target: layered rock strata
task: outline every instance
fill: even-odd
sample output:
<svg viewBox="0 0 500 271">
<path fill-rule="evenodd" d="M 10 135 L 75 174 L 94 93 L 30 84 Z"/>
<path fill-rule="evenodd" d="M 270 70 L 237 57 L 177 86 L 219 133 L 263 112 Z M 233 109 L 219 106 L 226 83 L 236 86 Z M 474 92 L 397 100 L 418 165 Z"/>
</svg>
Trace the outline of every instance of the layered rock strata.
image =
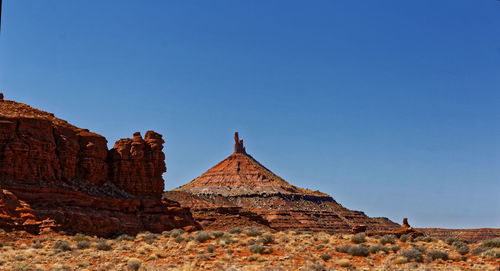
<svg viewBox="0 0 500 271">
<path fill-rule="evenodd" d="M 145 230 L 157 232 L 178 227 L 195 226 L 190 212 L 175 202 L 160 199 L 164 188 L 162 175 L 166 170 L 162 149 L 164 142 L 161 135 L 149 130 L 144 139 L 136 132 L 133 137 L 117 141 L 113 149 L 107 150 L 107 140 L 102 136 L 72 125 L 48 113 L 14 101 L 0 100 L 0 188 L 4 190 L 0 202 L 2 214 L 0 225 L 10 228 L 23 229 L 33 232 L 41 230 L 34 225 L 53 220 L 54 227 L 70 231 L 79 231 L 101 235 L 109 235 L 122 232 L 135 233 Z M 12 202 L 18 202 L 20 213 L 12 212 Z"/>
<path fill-rule="evenodd" d="M 225 228 L 236 225 L 243 226 L 250 223 L 255 223 L 277 230 L 283 230 L 292 228 L 302 230 L 341 232 L 351 231 L 353 227 L 361 224 L 366 225 L 367 231 L 382 231 L 397 230 L 399 225 L 385 218 L 371 218 L 359 211 L 353 211 L 343 207 L 327 194 L 297 187 L 290 184 L 266 168 L 246 152 L 243 142 L 235 133 L 235 152 L 200 176 L 189 183 L 171 191 L 165 193 L 165 198 L 178 201 L 182 206 L 191 208 L 195 219 L 208 228 Z M 223 213 L 227 210 L 231 212 Z"/>
<path fill-rule="evenodd" d="M 424 233 L 424 235 L 428 236 L 442 239 L 451 238 L 463 239 L 468 240 L 474 242 L 486 240 L 492 240 L 490 239 L 500 238 L 500 228 L 489 228 L 467 229 L 454 229 L 432 228 L 419 228 L 418 230 Z"/>
</svg>

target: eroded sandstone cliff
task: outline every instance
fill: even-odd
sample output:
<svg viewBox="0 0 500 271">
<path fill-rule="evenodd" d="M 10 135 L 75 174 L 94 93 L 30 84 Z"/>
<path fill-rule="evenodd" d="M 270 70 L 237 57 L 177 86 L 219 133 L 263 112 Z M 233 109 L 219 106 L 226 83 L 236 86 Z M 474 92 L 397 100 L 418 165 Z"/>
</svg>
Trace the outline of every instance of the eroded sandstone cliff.
<svg viewBox="0 0 500 271">
<path fill-rule="evenodd" d="M 45 225 L 51 220 L 54 227 L 65 230 L 78 231 L 102 235 L 109 235 L 120 232 L 135 233 L 145 230 L 157 232 L 178 227 L 196 227 L 190 212 L 175 202 L 161 199 L 164 186 L 162 175 L 166 170 L 164 159 L 162 135 L 149 130 L 143 139 L 139 133 L 135 133 L 133 138 L 122 139 L 116 142 L 115 147 L 108 151 L 107 141 L 104 137 L 72 125 L 48 113 L 17 102 L 0 99 L 0 185 L 3 192 L 0 198 L 0 211 L 2 216 L 0 225 L 35 232 L 41 229 L 35 225 Z M 8 206 L 22 206 L 13 209 Z"/>
</svg>

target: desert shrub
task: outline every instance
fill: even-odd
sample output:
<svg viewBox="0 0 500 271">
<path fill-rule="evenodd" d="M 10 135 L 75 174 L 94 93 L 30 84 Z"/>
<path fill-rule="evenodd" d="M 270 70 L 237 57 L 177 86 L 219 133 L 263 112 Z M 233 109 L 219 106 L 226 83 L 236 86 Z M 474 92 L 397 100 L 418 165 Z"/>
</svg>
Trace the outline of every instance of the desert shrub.
<svg viewBox="0 0 500 271">
<path fill-rule="evenodd" d="M 178 237 L 175 237 L 174 241 L 178 243 L 180 243 L 186 239 L 180 235 L 176 236 Z"/>
<path fill-rule="evenodd" d="M 81 240 L 77 242 L 77 248 L 80 249 L 85 249 L 90 247 L 90 242 L 87 240 Z"/>
<path fill-rule="evenodd" d="M 273 243 L 274 241 L 274 237 L 272 233 L 266 233 L 262 236 L 263 237 L 259 239 L 259 242 L 265 244 Z"/>
<path fill-rule="evenodd" d="M 22 255 L 15 255 L 14 258 L 14 260 L 19 261 L 23 261 L 27 259 Z"/>
<path fill-rule="evenodd" d="M 302 234 L 302 232 L 300 230 L 296 229 L 289 229 L 285 231 L 287 234 L 298 235 L 298 234 Z"/>
<path fill-rule="evenodd" d="M 482 243 L 481 246 L 485 247 L 494 248 L 500 248 L 500 239 L 490 239 L 492 240 L 487 240 Z"/>
<path fill-rule="evenodd" d="M 380 245 L 377 244 L 377 245 L 370 246 L 369 248 L 369 252 L 373 254 L 375 254 L 379 251 L 382 251 L 386 253 L 386 254 L 389 253 L 389 249 L 387 247 Z"/>
<path fill-rule="evenodd" d="M 174 229 L 170 232 L 170 236 L 174 238 L 175 238 L 183 234 L 184 232 L 184 230 L 182 229 Z"/>
<path fill-rule="evenodd" d="M 404 264 L 408 262 L 408 259 L 406 257 L 400 256 L 396 258 L 394 262 L 396 264 Z"/>
<path fill-rule="evenodd" d="M 229 233 L 234 234 L 238 234 L 242 232 L 242 230 L 240 228 L 236 227 L 231 229 L 230 228 Z"/>
<path fill-rule="evenodd" d="M 412 245 L 412 248 L 418 250 L 423 254 L 424 254 L 426 250 L 427 249 L 423 246 Z"/>
<path fill-rule="evenodd" d="M 392 246 L 391 249 L 394 253 L 397 253 L 400 249 L 400 247 L 396 245 L 397 246 Z"/>
<path fill-rule="evenodd" d="M 11 241 L 7 242 L 4 242 L 3 245 L 6 246 L 14 248 L 15 246 L 14 242 L 9 242 Z"/>
<path fill-rule="evenodd" d="M 395 240 L 396 237 L 393 235 L 385 235 L 380 238 L 380 242 L 382 245 L 389 244 L 394 244 Z"/>
<path fill-rule="evenodd" d="M 424 237 L 423 241 L 429 243 L 438 241 L 437 240 L 437 239 L 432 237 Z"/>
<path fill-rule="evenodd" d="M 132 271 L 136 271 L 140 268 L 141 264 L 142 264 L 140 260 L 136 258 L 130 258 L 127 262 L 127 270 Z"/>
<path fill-rule="evenodd" d="M 195 240 L 201 243 L 203 243 L 211 239 L 211 237 L 209 233 L 205 231 L 198 231 L 195 236 Z"/>
<path fill-rule="evenodd" d="M 435 260 L 440 259 L 444 261 L 448 260 L 448 254 L 445 252 L 437 250 L 431 250 L 433 251 L 429 251 L 427 254 L 428 259 L 432 260 L 431 261 Z"/>
<path fill-rule="evenodd" d="M 106 240 L 99 240 L 96 245 L 96 249 L 106 251 L 108 251 L 112 249 L 111 245 L 106 242 Z"/>
<path fill-rule="evenodd" d="M 369 249 L 363 246 L 353 246 L 348 250 L 348 254 L 354 256 L 361 256 L 365 257 L 369 255 Z"/>
<path fill-rule="evenodd" d="M 337 252 L 344 253 L 348 253 L 349 249 L 353 246 L 346 244 L 343 245 L 335 247 L 335 249 Z"/>
<path fill-rule="evenodd" d="M 351 241 L 357 244 L 360 244 L 365 242 L 366 241 L 366 237 L 365 233 L 359 233 L 355 235 L 351 238 Z"/>
<path fill-rule="evenodd" d="M 420 241 L 429 243 L 432 242 L 436 241 L 436 239 L 431 237 L 425 236 L 420 236 L 416 238 L 415 237 L 415 241 Z"/>
<path fill-rule="evenodd" d="M 12 265 L 12 270 L 19 271 L 31 270 L 33 268 L 28 264 L 30 263 L 21 262 L 23 263 L 16 263 Z"/>
<path fill-rule="evenodd" d="M 496 248 L 492 248 L 494 249 L 490 249 L 482 253 L 481 256 L 486 257 L 496 258 L 496 259 L 500 258 L 500 249 Z"/>
<path fill-rule="evenodd" d="M 322 254 L 319 256 L 323 261 L 327 261 L 331 259 L 331 255 L 329 254 Z"/>
<path fill-rule="evenodd" d="M 229 245 L 234 243 L 235 242 L 230 236 L 226 236 L 228 237 L 225 237 L 222 239 L 224 244 Z"/>
<path fill-rule="evenodd" d="M 402 242 L 411 242 L 413 238 L 410 235 L 404 234 L 400 236 L 399 239 Z"/>
<path fill-rule="evenodd" d="M 476 256 L 481 254 L 486 251 L 491 249 L 491 248 L 480 246 L 478 247 L 477 247 L 471 250 L 471 253 Z"/>
<path fill-rule="evenodd" d="M 209 253 L 213 253 L 215 251 L 216 247 L 212 245 L 208 245 L 206 248 L 207 252 Z"/>
<path fill-rule="evenodd" d="M 251 245 L 247 248 L 253 253 L 262 253 L 264 251 L 265 247 L 259 244 L 253 244 L 255 245 Z"/>
<path fill-rule="evenodd" d="M 452 245 L 454 244 L 452 243 L 459 241 L 459 239 L 455 238 L 447 238 L 445 241 L 445 243 L 451 246 Z"/>
<path fill-rule="evenodd" d="M 160 234 L 165 237 L 170 237 L 170 231 L 164 231 Z"/>
<path fill-rule="evenodd" d="M 135 237 L 127 234 L 122 234 L 116 238 L 116 240 L 121 241 L 134 241 L 135 239 Z"/>
<path fill-rule="evenodd" d="M 157 234 L 156 234 L 149 232 L 141 232 L 143 233 L 139 233 L 136 237 L 138 237 L 136 238 L 147 243 L 148 244 L 153 244 L 157 238 L 158 237 Z"/>
<path fill-rule="evenodd" d="M 86 235 L 79 233 L 77 233 L 73 238 L 73 240 L 77 242 L 80 241 L 87 240 L 88 242 L 89 238 L 87 235 Z"/>
<path fill-rule="evenodd" d="M 245 234 L 250 237 L 260 236 L 262 233 L 260 229 L 261 228 L 253 227 L 246 227 L 243 232 Z"/>
<path fill-rule="evenodd" d="M 43 248 L 45 246 L 38 240 L 34 240 L 32 246 L 32 248 L 39 249 Z M 2 246 L 0 242 L 0 244 L 0 249 Z"/>
<path fill-rule="evenodd" d="M 423 260 L 423 255 L 421 251 L 415 248 L 411 248 L 413 249 L 408 249 L 403 251 L 400 255 L 400 256 L 404 257 L 409 261 L 422 262 Z"/>
<path fill-rule="evenodd" d="M 462 255 L 466 255 L 470 250 L 469 246 L 465 243 L 461 241 L 455 241 L 453 244 L 453 245 L 458 253 Z"/>
<path fill-rule="evenodd" d="M 71 244 L 69 242 L 65 241 L 64 241 L 59 240 L 55 242 L 53 246 L 53 249 L 65 251 L 69 251 L 73 248 L 71 248 Z"/>
<path fill-rule="evenodd" d="M 379 239 L 382 237 L 379 235 L 374 235 L 373 238 L 378 240 Z"/>
<path fill-rule="evenodd" d="M 224 236 L 224 232 L 220 231 L 214 231 L 216 232 L 212 232 L 212 234 L 215 238 L 219 238 L 223 236 Z"/>
<path fill-rule="evenodd" d="M 234 253 L 234 250 L 230 249 L 226 249 L 225 252 L 230 255 Z"/>
</svg>

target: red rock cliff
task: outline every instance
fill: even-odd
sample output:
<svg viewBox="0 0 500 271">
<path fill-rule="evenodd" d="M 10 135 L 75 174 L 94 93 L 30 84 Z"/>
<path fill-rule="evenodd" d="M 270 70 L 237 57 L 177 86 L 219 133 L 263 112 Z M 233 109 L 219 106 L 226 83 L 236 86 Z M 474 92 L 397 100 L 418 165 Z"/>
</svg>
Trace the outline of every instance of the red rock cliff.
<svg viewBox="0 0 500 271">
<path fill-rule="evenodd" d="M 176 227 L 195 226 L 194 222 L 189 211 L 175 202 L 160 199 L 164 188 L 162 175 L 166 170 L 164 159 L 162 135 L 148 130 L 144 139 L 136 132 L 133 139 L 124 139 L 117 141 L 114 148 L 108 151 L 106 139 L 99 135 L 77 127 L 57 118 L 53 114 L 42 111 L 21 103 L 0 99 L 0 187 L 8 197 L 0 197 L 0 206 L 14 206 L 5 202 L 7 198 L 22 202 L 23 210 L 30 210 L 29 215 L 20 215 L 16 217 L 17 212 L 5 211 L 0 225 L 16 225 L 16 229 L 36 231 L 36 225 L 42 225 L 41 221 L 52 220 L 63 230 L 80 231 L 102 235 L 108 235 L 119 232 L 135 233 L 143 230 L 160 231 Z"/>
<path fill-rule="evenodd" d="M 152 131 L 147 131 L 144 140 L 139 132 L 134 133 L 133 138 L 122 139 L 118 140 L 110 151 L 110 159 L 111 179 L 117 186 L 130 194 L 138 196 L 153 196 L 160 197 L 164 189 L 164 183 L 162 175 L 166 170 L 165 161 L 164 163 L 165 156 L 162 150 L 164 141 L 161 135 Z"/>
</svg>

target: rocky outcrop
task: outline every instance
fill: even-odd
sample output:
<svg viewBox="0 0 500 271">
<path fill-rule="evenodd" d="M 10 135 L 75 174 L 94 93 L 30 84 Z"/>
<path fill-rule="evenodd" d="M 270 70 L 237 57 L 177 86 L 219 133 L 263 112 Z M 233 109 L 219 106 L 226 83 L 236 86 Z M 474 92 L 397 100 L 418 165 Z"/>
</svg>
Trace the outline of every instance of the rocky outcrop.
<svg viewBox="0 0 500 271">
<path fill-rule="evenodd" d="M 152 131 L 147 131 L 144 140 L 139 132 L 134 133 L 133 138 L 122 139 L 117 141 L 114 146 L 110 151 L 109 157 L 111 169 L 111 179 L 117 186 L 130 194 L 137 196 L 151 196 L 160 197 L 164 189 L 164 183 L 162 175 L 166 170 L 164 154 L 162 150 L 164 141 L 161 135 Z"/>
<path fill-rule="evenodd" d="M 416 237 L 423 236 L 423 232 L 420 231 L 415 229 L 409 225 L 408 220 L 407 218 L 403 218 L 403 222 L 400 228 L 396 230 L 390 231 L 374 231 L 368 232 L 368 235 L 394 235 L 398 237 L 403 236 L 401 235 L 406 235 L 410 236 L 414 238 Z"/>
<path fill-rule="evenodd" d="M 77 128 L 57 119 L 51 114 L 33 109 L 26 105 L 4 100 L 0 104 L 0 180 L 5 183 L 9 183 L 46 186 L 55 185 L 61 180 L 68 180 L 83 179 L 97 185 L 106 181 L 108 167 L 106 162 L 107 152 L 106 139 L 98 134 L 92 133 L 87 130 Z"/>
<path fill-rule="evenodd" d="M 243 142 L 236 132 L 235 139 L 234 153 L 200 176 L 189 183 L 171 191 L 165 193 L 165 198 L 177 201 L 183 206 L 191 208 L 194 218 L 206 228 L 225 228 L 236 225 L 243 226 L 254 223 L 277 230 L 294 229 L 305 230 L 339 232 L 349 232 L 354 227 L 363 223 L 369 231 L 390 231 L 398 229 L 399 225 L 387 219 L 381 218 L 370 218 L 362 212 L 349 210 L 340 205 L 331 197 L 323 193 L 293 186 L 262 165 L 246 152 Z M 231 221 L 231 223 L 219 223 L 222 221 Z M 226 210 L 232 210 L 226 213 L 222 213 Z"/>
<path fill-rule="evenodd" d="M 54 227 L 70 231 L 79 231 L 101 235 L 108 235 L 120 232 L 134 233 L 145 230 L 158 232 L 176 227 L 196 227 L 189 211 L 175 202 L 160 199 L 164 188 L 162 175 L 166 170 L 163 151 L 163 140 L 160 134 L 148 130 L 143 140 L 139 133 L 134 133 L 134 138 L 119 140 L 111 150 L 107 150 L 107 140 L 102 136 L 77 127 L 57 118 L 52 114 L 36 109 L 24 104 L 6 100 L 0 100 L 0 188 L 4 191 L 0 200 L 0 205 L 4 215 L 1 219 L 0 224 L 7 228 L 23 229 L 33 232 L 37 231 L 50 220 L 54 220 Z M 13 209 L 10 206 L 21 206 Z"/>
</svg>

